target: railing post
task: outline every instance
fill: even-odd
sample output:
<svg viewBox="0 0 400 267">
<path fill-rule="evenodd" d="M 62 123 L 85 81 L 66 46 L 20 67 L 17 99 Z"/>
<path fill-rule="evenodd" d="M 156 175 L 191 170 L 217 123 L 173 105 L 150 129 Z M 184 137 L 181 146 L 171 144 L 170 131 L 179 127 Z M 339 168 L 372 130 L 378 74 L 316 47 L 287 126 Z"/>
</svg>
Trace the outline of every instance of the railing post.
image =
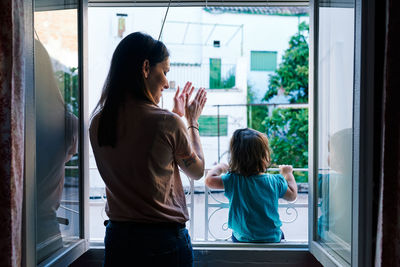
<svg viewBox="0 0 400 267">
<path fill-rule="evenodd" d="M 250 108 L 249 115 L 249 125 L 251 129 L 252 127 L 252 105 L 251 104 L 247 106 Z"/>
<path fill-rule="evenodd" d="M 218 142 L 217 141 L 218 145 L 218 163 L 220 163 L 220 107 L 221 106 L 217 105 L 217 130 L 218 130 L 217 134 Z"/>
<path fill-rule="evenodd" d="M 194 239 L 194 205 L 194 180 L 192 179 L 190 179 L 190 190 L 191 198 L 190 208 L 191 212 L 190 217 L 190 234 L 192 239 Z"/>
<path fill-rule="evenodd" d="M 204 184 L 205 190 L 204 189 L 205 197 L 205 214 L 204 218 L 205 220 L 205 224 L 204 222 L 205 228 L 204 237 L 205 241 L 208 241 L 208 229 L 209 227 L 208 222 L 209 224 L 208 215 L 208 200 L 209 190 L 207 186 L 205 185 Z"/>
</svg>

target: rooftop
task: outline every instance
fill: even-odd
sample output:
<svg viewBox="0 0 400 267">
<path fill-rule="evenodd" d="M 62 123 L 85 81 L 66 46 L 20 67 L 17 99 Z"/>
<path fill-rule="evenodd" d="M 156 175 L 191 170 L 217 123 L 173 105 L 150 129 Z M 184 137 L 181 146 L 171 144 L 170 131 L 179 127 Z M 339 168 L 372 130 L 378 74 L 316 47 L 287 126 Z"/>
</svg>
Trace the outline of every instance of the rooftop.
<svg viewBox="0 0 400 267">
<path fill-rule="evenodd" d="M 309 11 L 308 7 L 270 7 L 266 6 L 264 7 L 205 7 L 205 11 L 215 14 L 228 13 L 254 14 L 269 15 L 276 15 L 295 16 L 308 15 Z"/>
</svg>

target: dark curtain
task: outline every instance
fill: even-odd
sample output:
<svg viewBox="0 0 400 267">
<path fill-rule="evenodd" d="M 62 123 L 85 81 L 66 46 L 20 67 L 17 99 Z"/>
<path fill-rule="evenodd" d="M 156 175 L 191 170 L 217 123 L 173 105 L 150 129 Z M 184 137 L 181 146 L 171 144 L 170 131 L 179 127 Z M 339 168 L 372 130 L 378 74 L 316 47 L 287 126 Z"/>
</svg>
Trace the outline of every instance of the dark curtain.
<svg viewBox="0 0 400 267">
<path fill-rule="evenodd" d="M 382 168 L 380 174 L 380 184 L 377 232 L 376 239 L 376 247 L 375 266 L 400 266 L 400 110 L 399 106 L 400 96 L 400 2 L 396 0 L 386 0 L 385 46 L 383 86 L 382 115 L 383 120 L 381 124 L 382 134 L 382 139 L 381 160 Z M 379 4 L 380 0 L 375 3 Z"/>
<path fill-rule="evenodd" d="M 24 28 L 23 0 L 1 0 L 0 3 L 0 266 L 21 266 L 21 229 L 22 219 L 23 185 L 24 147 L 24 66 L 23 44 Z"/>
</svg>

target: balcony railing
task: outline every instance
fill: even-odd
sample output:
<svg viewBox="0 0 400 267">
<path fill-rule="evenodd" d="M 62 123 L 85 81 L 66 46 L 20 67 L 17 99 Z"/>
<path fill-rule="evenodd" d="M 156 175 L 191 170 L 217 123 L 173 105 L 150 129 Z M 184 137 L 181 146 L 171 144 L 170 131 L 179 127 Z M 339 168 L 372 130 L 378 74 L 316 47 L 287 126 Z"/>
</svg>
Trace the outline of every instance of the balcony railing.
<svg viewBox="0 0 400 267">
<path fill-rule="evenodd" d="M 185 191 L 190 218 L 187 225 L 192 237 L 193 241 L 225 241 L 230 239 L 231 233 L 227 226 L 227 212 L 229 208 L 229 204 L 224 196 L 224 190 L 212 190 L 205 186 L 203 188 L 194 185 L 194 181 L 182 173 L 182 179 L 188 179 L 190 183 L 190 187 L 185 187 Z M 307 192 L 303 190 L 303 193 L 299 193 L 299 198 L 292 202 L 288 202 L 282 199 L 279 203 L 279 211 L 284 228 L 307 231 L 307 217 L 303 217 L 301 222 L 298 221 L 299 213 L 304 213 L 308 211 Z M 97 229 L 90 229 L 97 233 L 90 238 L 97 240 L 102 240 L 104 236 L 104 230 L 103 221 L 108 218 L 104 210 L 106 201 L 105 190 L 103 186 L 101 195 L 99 189 L 95 195 L 91 194 L 89 202 L 90 212 L 91 226 Z M 79 214 L 79 201 L 62 200 L 59 208 L 65 212 Z M 300 238 L 294 238 L 297 241 L 305 241 L 307 237 L 306 231 Z M 303 172 L 307 172 L 309 169 L 299 168 L 295 168 L 294 171 Z M 68 169 L 78 169 L 78 166 L 67 166 Z M 292 240 L 292 237 L 286 233 L 286 240 Z M 97 172 L 97 168 L 93 167 L 89 170 Z M 268 171 L 278 171 L 278 168 L 272 168 Z M 200 217 L 195 213 L 199 213 L 202 217 Z M 217 215 L 220 211 L 221 215 Z"/>
<path fill-rule="evenodd" d="M 224 195 L 224 190 L 215 190 L 209 189 L 206 185 L 203 189 L 194 186 L 194 181 L 190 179 L 190 187 L 185 190 L 187 203 L 190 215 L 190 219 L 187 226 L 194 241 L 226 241 L 231 239 L 231 232 L 228 228 L 228 214 L 229 205 L 228 201 Z M 278 208 L 283 226 L 283 228 L 295 228 L 303 232 L 298 234 L 294 237 L 290 235 L 286 235 L 287 240 L 303 241 L 307 240 L 308 219 L 307 214 L 308 208 L 308 195 L 307 191 L 303 191 L 295 201 L 291 202 L 280 200 Z M 295 168 L 294 171 L 301 172 L 308 172 L 308 169 L 300 168 Z M 195 203 L 195 198 L 197 194 L 199 200 L 203 200 L 203 205 Z M 304 215 L 302 221 L 298 221 L 300 211 Z M 204 214 L 201 218 L 197 218 L 196 212 Z M 272 168 L 268 171 L 280 171 L 276 168 Z M 203 235 L 199 233 L 203 226 Z M 218 216 L 218 212 L 223 213 Z M 288 226 L 291 223 L 293 227 Z"/>
<path fill-rule="evenodd" d="M 187 225 L 192 237 L 193 241 L 224 241 L 230 239 L 231 233 L 227 226 L 229 204 L 224 195 L 224 190 L 211 190 L 205 186 L 202 188 L 194 185 L 194 181 L 189 178 L 190 186 L 185 188 L 185 191 L 190 218 Z M 307 214 L 308 206 L 307 197 L 307 193 L 300 193 L 298 199 L 292 202 L 281 200 L 279 203 L 279 211 L 283 225 L 282 228 L 286 235 L 287 240 L 305 241 L 307 237 L 307 216 L 303 216 L 299 222 L 299 213 Z M 104 210 L 106 201 L 105 188 L 102 189 L 103 193 L 94 195 L 90 196 L 89 204 L 90 210 L 91 227 L 97 228 L 90 230 L 98 233 L 90 237 L 98 241 L 104 238 L 104 230 L 103 221 L 108 219 Z M 66 200 L 62 200 L 60 208 L 70 212 L 77 213 L 79 202 L 73 202 Z M 287 233 L 286 229 L 297 229 L 304 234 L 297 234 L 295 238 Z M 304 172 L 308 169 L 295 168 L 294 171 Z M 89 168 L 93 171 L 97 171 L 97 168 Z M 182 179 L 188 178 L 182 174 Z M 277 169 L 270 169 L 270 171 L 277 171 Z M 70 208 L 75 205 L 77 208 Z"/>
</svg>

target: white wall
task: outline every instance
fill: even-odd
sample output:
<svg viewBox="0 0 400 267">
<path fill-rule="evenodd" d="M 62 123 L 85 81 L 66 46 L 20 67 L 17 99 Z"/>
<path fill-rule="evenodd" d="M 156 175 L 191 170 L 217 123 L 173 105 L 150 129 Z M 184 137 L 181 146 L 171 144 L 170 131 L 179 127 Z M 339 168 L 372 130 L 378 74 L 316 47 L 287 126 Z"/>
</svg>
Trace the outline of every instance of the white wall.
<svg viewBox="0 0 400 267">
<path fill-rule="evenodd" d="M 308 21 L 308 17 L 284 16 L 271 16 L 251 14 L 235 14 L 231 13 L 213 14 L 205 11 L 199 7 L 176 7 L 170 8 L 161 39 L 167 46 L 171 54 L 171 62 L 188 63 L 201 63 L 202 67 L 193 71 L 179 67 L 172 69 L 168 76 L 178 84 L 182 84 L 188 79 L 192 80 L 198 87 L 209 87 L 209 58 L 222 58 L 222 65 L 235 65 L 239 57 L 244 56 L 247 60 L 247 72 L 248 82 L 257 93 L 257 97 L 261 100 L 267 89 L 269 75 L 274 72 L 250 71 L 250 52 L 255 50 L 266 51 L 276 51 L 279 65 L 284 52 L 288 47 L 288 42 L 291 36 L 297 32 L 298 23 L 302 21 Z M 89 8 L 89 89 L 92 96 L 89 101 L 89 108 L 92 109 L 97 101 L 108 70 L 112 54 L 116 46 L 121 39 L 117 37 L 117 13 L 127 14 L 126 34 L 136 31 L 143 31 L 158 39 L 166 8 Z M 222 47 L 216 48 L 211 45 L 214 40 L 219 40 Z M 204 25 L 198 25 L 188 24 L 183 22 L 198 22 Z M 212 25 L 203 24 L 217 24 L 216 28 Z M 178 75 L 185 78 L 178 79 Z"/>
</svg>

